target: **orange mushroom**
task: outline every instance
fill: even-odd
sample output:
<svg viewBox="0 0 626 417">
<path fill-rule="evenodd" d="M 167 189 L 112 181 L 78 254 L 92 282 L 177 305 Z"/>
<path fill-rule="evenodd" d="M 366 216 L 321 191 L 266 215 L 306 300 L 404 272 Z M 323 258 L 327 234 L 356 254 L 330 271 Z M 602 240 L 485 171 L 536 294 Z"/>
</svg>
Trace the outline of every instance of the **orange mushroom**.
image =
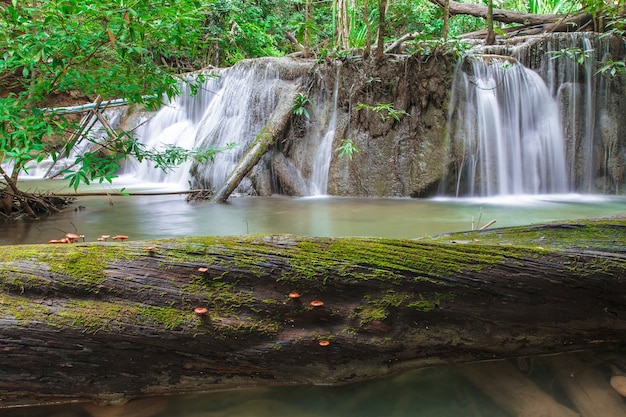
<svg viewBox="0 0 626 417">
<path fill-rule="evenodd" d="M 288 297 L 292 299 L 296 299 L 300 298 L 300 294 L 296 292 L 290 292 L 288 295 Z"/>
<path fill-rule="evenodd" d="M 324 302 L 319 300 L 314 300 L 310 302 L 310 305 L 314 307 L 320 307 L 324 305 Z"/>
<path fill-rule="evenodd" d="M 113 240 L 118 240 L 123 241 L 129 238 L 127 237 L 129 236 L 121 235 L 117 235 L 112 237 Z"/>
<path fill-rule="evenodd" d="M 208 271 L 208 268 L 206 267 L 200 267 L 199 269 L 198 267 L 198 272 L 202 272 L 203 273 Z"/>
<path fill-rule="evenodd" d="M 330 345 L 330 341 L 328 340 L 320 340 L 319 343 L 320 346 L 325 347 Z"/>
<path fill-rule="evenodd" d="M 70 242 L 74 242 L 77 241 L 82 238 L 83 238 L 84 241 L 84 235 L 80 235 L 73 233 L 67 233 L 65 236 L 66 239 L 69 239 Z"/>
<path fill-rule="evenodd" d="M 194 313 L 200 316 L 201 316 L 205 315 L 208 311 L 208 309 L 204 307 L 197 307 L 196 309 L 195 307 Z"/>
</svg>

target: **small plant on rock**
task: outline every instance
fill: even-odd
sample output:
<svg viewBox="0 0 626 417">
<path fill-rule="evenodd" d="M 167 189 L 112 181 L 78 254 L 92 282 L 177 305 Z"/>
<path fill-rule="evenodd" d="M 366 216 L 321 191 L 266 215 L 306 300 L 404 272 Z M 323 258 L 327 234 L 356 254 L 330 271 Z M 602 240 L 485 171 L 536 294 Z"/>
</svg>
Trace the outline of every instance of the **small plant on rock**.
<svg viewBox="0 0 626 417">
<path fill-rule="evenodd" d="M 403 110 L 396 110 L 391 103 L 381 103 L 374 106 L 369 105 L 361 103 L 356 106 L 355 109 L 356 110 L 366 109 L 375 112 L 381 117 L 382 121 L 387 121 L 390 117 L 399 122 L 402 116 L 410 116 L 410 114 Z"/>
<path fill-rule="evenodd" d="M 307 107 L 313 104 L 311 98 L 305 93 L 299 93 L 296 97 L 293 104 L 291 109 L 294 115 L 299 116 L 304 116 L 307 120 L 311 117 L 308 112 Z"/>
<path fill-rule="evenodd" d="M 354 143 L 351 139 L 343 139 L 341 144 L 336 150 L 338 153 L 338 157 L 342 158 L 346 156 L 352 161 L 353 154 L 360 152 L 360 150 Z"/>
</svg>

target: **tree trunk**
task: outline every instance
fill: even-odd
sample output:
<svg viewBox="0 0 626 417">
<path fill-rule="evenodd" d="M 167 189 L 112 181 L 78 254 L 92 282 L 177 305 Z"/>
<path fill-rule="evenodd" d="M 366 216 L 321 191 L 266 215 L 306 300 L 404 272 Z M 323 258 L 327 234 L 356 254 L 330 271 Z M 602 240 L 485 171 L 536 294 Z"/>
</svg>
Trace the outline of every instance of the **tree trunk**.
<svg viewBox="0 0 626 417">
<path fill-rule="evenodd" d="M 83 400 L 106 402 L 124 401 L 134 397 L 264 385 L 346 383 L 441 363 L 457 363 L 589 349 L 611 348 L 626 341 L 626 288 L 623 282 L 626 270 L 626 221 L 622 219 L 479 231 L 417 240 L 350 238 L 305 238 L 288 236 L 200 237 L 143 242 L 0 246 L 0 406 Z M 207 307 L 207 314 L 194 314 L 195 307 Z M 312 307 L 312 300 L 324 301 L 323 306 Z M 300 298 L 289 298 L 289 292 L 300 292 Z"/>
<path fill-rule="evenodd" d="M 376 58 L 380 60 L 384 54 L 384 44 L 386 23 L 385 22 L 385 17 L 387 5 L 387 0 L 379 0 L 379 23 L 377 43 Z"/>
<path fill-rule="evenodd" d="M 449 8 L 450 4 L 450 0 L 444 0 L 443 11 L 443 19 L 442 36 L 444 43 L 447 41 L 449 28 L 449 22 L 450 12 Z"/>
<path fill-rule="evenodd" d="M 363 5 L 363 20 L 366 26 L 366 43 L 363 54 L 364 59 L 368 58 L 371 52 L 371 27 L 369 19 L 368 4 L 367 0 L 364 0 Z"/>
<path fill-rule="evenodd" d="M 485 45 L 491 45 L 495 44 L 495 38 L 496 40 L 494 28 L 493 11 L 493 0 L 488 0 L 487 13 L 486 19 L 487 27 L 487 33 L 485 41 Z"/>
<path fill-rule="evenodd" d="M 508 24 L 515 23 L 527 26 L 534 25 L 547 25 L 552 28 L 560 28 L 557 30 L 567 30 L 576 31 L 576 29 L 591 20 L 591 14 L 582 12 L 574 15 L 559 15 L 553 14 L 549 15 L 526 13 L 517 12 L 499 9 L 493 9 L 493 20 Z M 488 7 L 478 4 L 462 3 L 451 0 L 449 2 L 449 11 L 450 15 L 470 15 L 476 17 L 487 18 Z M 430 2 L 443 8 L 446 4 L 446 0 L 429 0 Z"/>
<path fill-rule="evenodd" d="M 260 160 L 267 151 L 272 147 L 275 142 L 277 137 L 282 137 L 292 115 L 292 109 L 298 90 L 297 85 L 285 85 L 285 91 L 280 92 L 280 97 L 279 102 L 268 122 L 257 136 L 254 142 L 250 148 L 242 158 L 231 174 L 221 186 L 210 201 L 214 202 L 225 202 L 243 179 Z"/>
</svg>

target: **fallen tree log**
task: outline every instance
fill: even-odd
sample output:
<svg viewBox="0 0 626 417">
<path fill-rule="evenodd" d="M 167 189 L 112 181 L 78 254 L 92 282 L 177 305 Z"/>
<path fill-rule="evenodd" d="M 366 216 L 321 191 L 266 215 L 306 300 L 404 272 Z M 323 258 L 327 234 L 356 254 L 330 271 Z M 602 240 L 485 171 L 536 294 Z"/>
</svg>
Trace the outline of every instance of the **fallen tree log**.
<svg viewBox="0 0 626 417">
<path fill-rule="evenodd" d="M 215 193 L 210 201 L 220 203 L 225 202 L 243 179 L 261 159 L 265 153 L 271 149 L 277 138 L 282 136 L 289 123 L 293 113 L 292 108 L 296 98 L 298 90 L 298 84 L 287 84 L 279 94 L 280 98 L 278 103 L 268 122 L 257 136 L 252 145 L 233 170 L 229 176 Z"/>
<path fill-rule="evenodd" d="M 622 282 L 626 272 L 626 219 L 619 219 L 480 231 L 418 240 L 351 238 L 309 238 L 285 236 L 199 237 L 143 242 L 0 246 L 0 407 L 66 401 L 123 402 L 135 397 L 263 385 L 346 383 L 441 363 L 460 363 L 590 349 L 613 349 L 626 342 L 626 288 Z M 300 298 L 287 296 L 298 291 Z"/>
<path fill-rule="evenodd" d="M 582 12 L 576 13 L 572 15 L 556 14 L 541 14 L 525 13 L 493 8 L 493 20 L 499 22 L 508 24 L 515 23 L 523 25 L 543 25 L 569 21 L 571 20 L 570 25 L 576 22 L 590 20 L 592 17 L 590 13 Z M 487 17 L 488 7 L 483 5 L 470 3 L 462 3 L 450 0 L 449 3 L 449 11 L 450 15 L 468 15 L 483 18 Z M 432 3 L 442 8 L 445 7 L 446 0 L 428 0 Z"/>
</svg>

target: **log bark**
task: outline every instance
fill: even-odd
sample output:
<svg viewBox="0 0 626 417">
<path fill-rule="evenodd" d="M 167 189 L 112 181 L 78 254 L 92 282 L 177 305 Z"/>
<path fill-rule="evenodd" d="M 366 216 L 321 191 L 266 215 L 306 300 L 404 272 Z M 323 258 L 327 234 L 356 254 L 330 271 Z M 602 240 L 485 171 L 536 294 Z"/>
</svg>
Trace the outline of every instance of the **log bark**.
<svg viewBox="0 0 626 417">
<path fill-rule="evenodd" d="M 234 191 L 243 179 L 261 159 L 265 153 L 270 150 L 277 138 L 282 136 L 289 123 L 292 113 L 292 109 L 298 90 L 297 84 L 286 85 L 281 93 L 279 102 L 268 122 L 257 136 L 251 147 L 242 158 L 230 175 L 215 193 L 211 201 L 219 203 L 225 202 Z"/>
<path fill-rule="evenodd" d="M 539 14 L 525 13 L 493 8 L 493 20 L 507 24 L 514 23 L 525 25 L 541 25 L 550 24 L 571 19 L 579 19 L 583 16 L 588 16 L 588 20 L 592 18 L 589 14 L 581 12 L 571 16 L 559 14 Z M 449 11 L 450 15 L 468 15 L 482 18 L 486 18 L 488 13 L 488 7 L 479 4 L 467 3 L 462 3 L 450 0 L 449 5 Z M 446 0 L 428 0 L 432 3 L 443 8 L 445 7 Z"/>
<path fill-rule="evenodd" d="M 383 376 L 397 371 L 447 363 L 460 363 L 590 349 L 613 349 L 626 341 L 626 289 L 622 282 L 626 272 L 626 219 L 619 219 L 480 231 L 416 240 L 352 238 L 310 238 L 287 236 L 201 237 L 142 242 L 7 246 L 0 248 L 0 407 L 62 401 L 122 402 L 137 397 L 249 386 L 300 384 L 336 384 Z M 207 307 L 208 314 L 195 315 L 195 307 Z M 321 307 L 310 306 L 312 300 L 324 301 Z M 298 300 L 287 297 L 293 291 L 300 293 Z"/>
</svg>

